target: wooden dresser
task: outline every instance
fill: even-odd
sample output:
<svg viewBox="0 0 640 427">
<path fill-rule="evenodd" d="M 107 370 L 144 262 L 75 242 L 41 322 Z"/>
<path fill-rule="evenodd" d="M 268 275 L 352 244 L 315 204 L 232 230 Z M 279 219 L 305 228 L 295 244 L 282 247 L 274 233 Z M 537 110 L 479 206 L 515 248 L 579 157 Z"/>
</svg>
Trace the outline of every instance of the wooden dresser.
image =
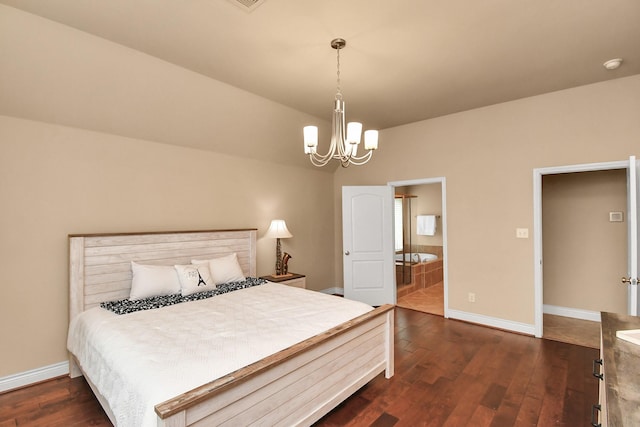
<svg viewBox="0 0 640 427">
<path fill-rule="evenodd" d="M 616 337 L 616 331 L 621 330 L 640 329 L 640 317 L 601 312 L 601 341 L 600 360 L 594 362 L 594 375 L 600 379 L 599 405 L 600 409 L 599 422 L 595 422 L 596 416 L 595 411 L 592 417 L 594 426 L 613 427 L 640 426 L 640 346 L 620 339 Z M 596 367 L 597 363 L 602 365 L 598 373 Z"/>
</svg>

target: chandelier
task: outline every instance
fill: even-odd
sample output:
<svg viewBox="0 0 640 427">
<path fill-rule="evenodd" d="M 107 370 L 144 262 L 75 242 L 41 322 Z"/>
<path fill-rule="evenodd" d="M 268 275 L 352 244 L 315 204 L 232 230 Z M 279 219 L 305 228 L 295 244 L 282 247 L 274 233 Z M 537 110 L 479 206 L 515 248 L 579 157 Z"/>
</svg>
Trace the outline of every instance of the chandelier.
<svg viewBox="0 0 640 427">
<path fill-rule="evenodd" d="M 367 153 L 361 156 L 356 155 L 361 140 L 362 124 L 357 122 L 350 122 L 345 127 L 345 104 L 342 98 L 340 83 L 340 50 L 345 47 L 346 43 L 344 39 L 338 38 L 331 41 L 331 47 L 337 50 L 337 88 L 332 119 L 332 133 L 329 150 L 325 155 L 317 154 L 318 140 L 318 128 L 314 126 L 307 126 L 303 128 L 305 154 L 309 154 L 309 158 L 313 165 L 320 167 L 324 166 L 332 159 L 339 160 L 343 168 L 351 164 L 362 165 L 368 162 L 371 158 L 374 150 L 378 148 L 378 130 L 368 130 L 364 132 L 364 147 Z"/>
</svg>

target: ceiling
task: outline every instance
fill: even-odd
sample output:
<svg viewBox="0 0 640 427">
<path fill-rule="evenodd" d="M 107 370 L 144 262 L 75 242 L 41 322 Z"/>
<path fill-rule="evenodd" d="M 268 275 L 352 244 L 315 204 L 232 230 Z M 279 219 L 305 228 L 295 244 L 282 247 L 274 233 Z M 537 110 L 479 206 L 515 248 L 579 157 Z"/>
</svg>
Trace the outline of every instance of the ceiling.
<svg viewBox="0 0 640 427">
<path fill-rule="evenodd" d="M 381 129 L 511 100 L 640 73 L 640 1 L 636 0 L 315 0 L 265 0 L 251 11 L 234 0 L 0 0 L 0 2 L 118 43 L 329 121 L 336 84 L 336 51 L 330 47 L 330 41 L 338 36 L 347 40 L 347 47 L 341 51 L 341 85 L 347 107 L 347 120 L 361 120 L 367 128 Z M 619 69 L 609 72 L 601 65 L 607 60 L 620 57 L 625 61 Z"/>
</svg>

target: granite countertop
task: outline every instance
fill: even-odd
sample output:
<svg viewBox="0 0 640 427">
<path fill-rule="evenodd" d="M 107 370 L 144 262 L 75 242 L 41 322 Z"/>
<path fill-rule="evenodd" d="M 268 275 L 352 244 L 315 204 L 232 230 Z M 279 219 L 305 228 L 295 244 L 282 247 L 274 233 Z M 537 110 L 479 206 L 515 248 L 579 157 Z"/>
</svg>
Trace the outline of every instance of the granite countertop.
<svg viewBox="0 0 640 427">
<path fill-rule="evenodd" d="M 616 337 L 616 330 L 640 329 L 640 317 L 611 313 L 601 312 L 601 323 L 603 344 L 604 374 L 606 385 L 606 395 L 607 419 L 609 427 L 630 426 L 640 426 L 640 346 Z"/>
</svg>

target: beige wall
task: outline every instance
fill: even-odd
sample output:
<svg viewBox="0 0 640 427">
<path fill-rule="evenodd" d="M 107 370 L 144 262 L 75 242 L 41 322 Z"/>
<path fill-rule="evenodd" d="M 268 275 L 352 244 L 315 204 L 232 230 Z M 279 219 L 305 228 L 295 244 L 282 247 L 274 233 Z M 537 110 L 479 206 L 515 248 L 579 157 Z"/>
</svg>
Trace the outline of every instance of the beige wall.
<svg viewBox="0 0 640 427">
<path fill-rule="evenodd" d="M 407 192 L 418 197 L 412 200 L 412 245 L 422 245 L 443 246 L 442 220 L 441 216 L 442 212 L 442 198 L 441 184 L 427 184 L 407 187 Z M 441 217 L 436 219 L 436 231 L 435 236 L 417 235 L 417 215 L 436 215 Z"/>
<path fill-rule="evenodd" d="M 141 53 L 33 15 L 0 4 L 0 190 L 0 289 L 4 293 L 0 301 L 0 378 L 66 360 L 66 334 L 68 318 L 67 234 L 81 233 L 258 227 L 258 274 L 273 273 L 275 261 L 275 240 L 261 238 L 272 218 L 285 218 L 294 238 L 283 240 L 283 248 L 292 254 L 290 270 L 307 274 L 310 289 L 334 288 L 332 174 L 325 169 L 311 168 L 302 152 L 301 128 L 311 120 L 327 129 L 328 123 Z M 273 150 L 288 140 L 291 149 Z M 253 141 L 251 151 L 237 141 Z"/>
<path fill-rule="evenodd" d="M 275 240 L 262 238 L 272 218 L 285 218 L 294 238 L 283 240 L 283 248 L 293 255 L 290 270 L 307 274 L 309 288 L 322 289 L 332 287 L 333 267 L 331 262 L 333 221 L 331 199 L 332 183 L 330 174 L 294 167 L 275 166 L 271 163 L 245 159 L 198 150 L 0 116 L 0 198 L 2 209 L 0 215 L 0 257 L 3 261 L 0 284 L 4 296 L 0 300 L 0 335 L 3 349 L 0 377 L 63 361 L 66 357 L 65 347 L 68 316 L 68 233 L 83 233 L 258 227 L 258 275 L 274 272 Z"/>
<path fill-rule="evenodd" d="M 309 124 L 318 124 L 321 134 L 328 132 L 329 123 L 316 118 L 132 49 L 57 23 L 4 5 L 0 6 L 0 114 L 153 141 L 204 149 L 227 154 L 310 168 L 308 159 L 300 155 L 302 148 L 302 127 Z"/>
<path fill-rule="evenodd" d="M 543 176 L 543 210 L 544 304 L 585 310 L 627 313 L 627 287 L 620 284 L 620 278 L 627 272 L 627 224 L 626 220 L 627 182 L 625 170 L 604 171 L 549 175 Z M 609 214 L 613 211 L 624 212 L 625 222 L 609 222 Z"/>
<path fill-rule="evenodd" d="M 448 236 L 449 306 L 453 309 L 531 325 L 534 321 L 534 294 L 533 239 L 515 239 L 515 229 L 522 226 L 533 232 L 533 197 L 532 172 L 534 168 L 622 160 L 633 154 L 640 156 L 640 75 L 500 104 L 385 130 L 380 134 L 380 148 L 370 163 L 364 167 L 341 169 L 335 174 L 336 258 L 336 282 L 341 280 L 340 194 L 342 185 L 383 185 L 388 182 L 436 177 L 446 177 Z M 476 303 L 469 303 L 467 299 L 468 292 L 476 293 Z"/>
</svg>

